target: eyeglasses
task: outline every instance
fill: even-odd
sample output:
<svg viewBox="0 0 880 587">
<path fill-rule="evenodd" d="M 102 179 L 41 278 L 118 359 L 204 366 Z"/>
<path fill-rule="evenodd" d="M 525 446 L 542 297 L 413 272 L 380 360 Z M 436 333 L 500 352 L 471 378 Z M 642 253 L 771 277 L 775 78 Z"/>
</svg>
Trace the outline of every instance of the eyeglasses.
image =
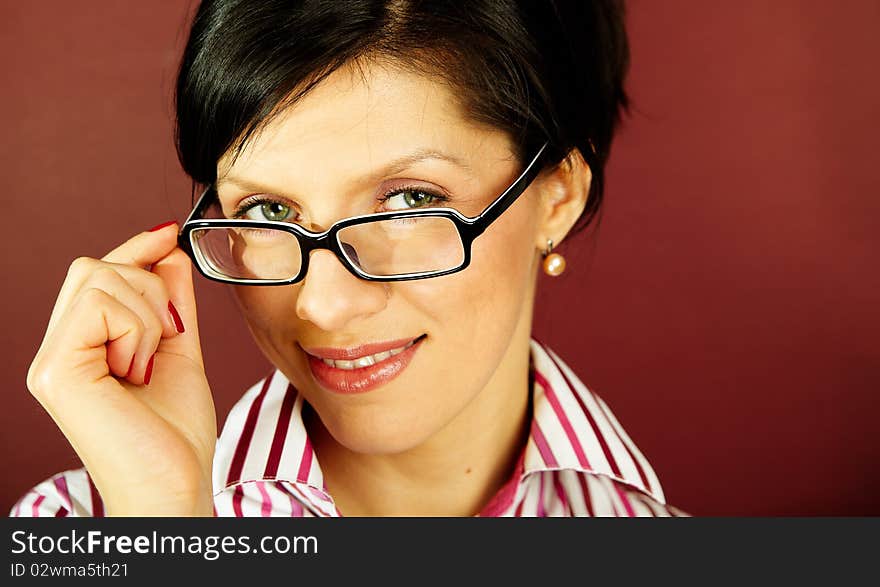
<svg viewBox="0 0 880 587">
<path fill-rule="evenodd" d="M 451 208 L 436 208 L 369 214 L 342 219 L 321 233 L 311 232 L 296 224 L 282 221 L 261 221 L 224 218 L 216 192 L 212 187 L 205 190 L 181 229 L 178 238 L 179 245 L 190 257 L 202 275 L 211 280 L 240 285 L 287 285 L 303 280 L 308 270 L 310 252 L 320 249 L 329 249 L 352 274 L 367 281 L 402 281 L 436 277 L 461 271 L 469 265 L 471 258 L 471 245 L 527 188 L 543 168 L 541 163 L 549 146 L 545 143 L 517 179 L 481 213 L 475 217 L 468 217 Z"/>
</svg>

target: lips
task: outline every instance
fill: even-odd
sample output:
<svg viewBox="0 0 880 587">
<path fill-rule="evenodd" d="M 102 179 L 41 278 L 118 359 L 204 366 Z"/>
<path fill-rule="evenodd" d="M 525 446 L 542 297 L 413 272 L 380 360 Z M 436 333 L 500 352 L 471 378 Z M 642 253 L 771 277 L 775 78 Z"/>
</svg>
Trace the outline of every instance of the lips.
<svg viewBox="0 0 880 587">
<path fill-rule="evenodd" d="M 329 391 L 343 394 L 362 393 L 376 388 L 387 383 L 399 375 L 408 365 L 426 337 L 424 334 L 414 339 L 410 338 L 368 344 L 346 349 L 322 347 L 303 348 L 307 355 L 309 367 L 316 381 Z"/>
</svg>

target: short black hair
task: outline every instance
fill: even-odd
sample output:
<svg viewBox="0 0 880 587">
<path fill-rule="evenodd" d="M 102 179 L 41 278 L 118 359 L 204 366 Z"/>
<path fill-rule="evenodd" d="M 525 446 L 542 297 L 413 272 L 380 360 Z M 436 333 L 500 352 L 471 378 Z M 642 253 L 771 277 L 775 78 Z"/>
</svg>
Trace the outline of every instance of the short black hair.
<svg viewBox="0 0 880 587">
<path fill-rule="evenodd" d="M 623 83 L 629 66 L 629 47 L 625 29 L 623 0 L 351 0 L 328 2 L 324 0 L 204 0 L 197 9 L 182 60 L 176 85 L 176 145 L 183 169 L 197 184 L 208 185 L 216 180 L 216 162 L 231 149 L 241 149 L 249 137 L 281 106 L 292 103 L 341 66 L 364 59 L 385 60 L 440 77 L 454 89 L 467 116 L 509 133 L 521 160 L 545 141 L 551 145 L 547 166 L 557 165 L 576 147 L 590 166 L 593 178 L 589 198 L 578 226 L 587 226 L 601 207 L 605 169 L 614 133 L 629 102 Z"/>
</svg>

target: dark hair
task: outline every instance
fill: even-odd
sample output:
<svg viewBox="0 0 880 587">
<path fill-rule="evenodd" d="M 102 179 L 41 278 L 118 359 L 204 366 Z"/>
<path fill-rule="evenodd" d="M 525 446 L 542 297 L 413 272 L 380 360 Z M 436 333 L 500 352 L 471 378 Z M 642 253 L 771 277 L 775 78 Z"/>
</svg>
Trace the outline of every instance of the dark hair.
<svg viewBox="0 0 880 587">
<path fill-rule="evenodd" d="M 461 106 L 471 118 L 510 133 L 521 160 L 548 139 L 551 152 L 547 165 L 558 165 L 574 147 L 580 150 L 593 174 L 590 196 L 579 224 L 586 227 L 599 209 L 603 195 L 604 171 L 614 133 L 629 102 L 623 86 L 630 59 L 621 0 L 554 0 L 532 1 L 492 0 L 348 0 L 330 3 L 323 0 L 204 0 L 198 8 L 181 62 L 176 91 L 178 155 L 184 170 L 196 183 L 207 185 L 216 181 L 216 162 L 232 148 L 240 149 L 278 107 L 294 102 L 339 67 L 365 59 L 383 60 L 441 76 L 461 98 Z"/>
</svg>

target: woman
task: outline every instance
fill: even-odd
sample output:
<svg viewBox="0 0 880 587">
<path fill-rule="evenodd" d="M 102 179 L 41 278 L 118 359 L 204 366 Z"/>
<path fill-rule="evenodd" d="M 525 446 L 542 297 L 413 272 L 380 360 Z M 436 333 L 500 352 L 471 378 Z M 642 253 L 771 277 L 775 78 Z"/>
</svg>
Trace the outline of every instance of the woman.
<svg viewBox="0 0 880 587">
<path fill-rule="evenodd" d="M 442 515 L 674 515 L 652 470 L 603 402 L 588 390 L 551 350 L 530 338 L 537 274 L 559 275 L 565 260 L 552 250 L 577 226 L 590 223 L 602 202 L 603 169 L 626 96 L 622 86 L 628 59 L 621 4 L 611 0 L 582 3 L 364 1 L 339 3 L 217 1 L 202 2 L 193 24 L 177 84 L 178 148 L 183 169 L 205 189 L 183 227 L 171 221 L 133 237 L 101 259 L 80 258 L 73 262 L 28 375 L 28 387 L 58 424 L 86 466 L 48 479 L 15 504 L 13 515 Z M 230 284 L 257 345 L 277 369 L 238 401 L 217 440 L 214 407 L 200 352 L 190 262 L 206 277 Z"/>
</svg>

